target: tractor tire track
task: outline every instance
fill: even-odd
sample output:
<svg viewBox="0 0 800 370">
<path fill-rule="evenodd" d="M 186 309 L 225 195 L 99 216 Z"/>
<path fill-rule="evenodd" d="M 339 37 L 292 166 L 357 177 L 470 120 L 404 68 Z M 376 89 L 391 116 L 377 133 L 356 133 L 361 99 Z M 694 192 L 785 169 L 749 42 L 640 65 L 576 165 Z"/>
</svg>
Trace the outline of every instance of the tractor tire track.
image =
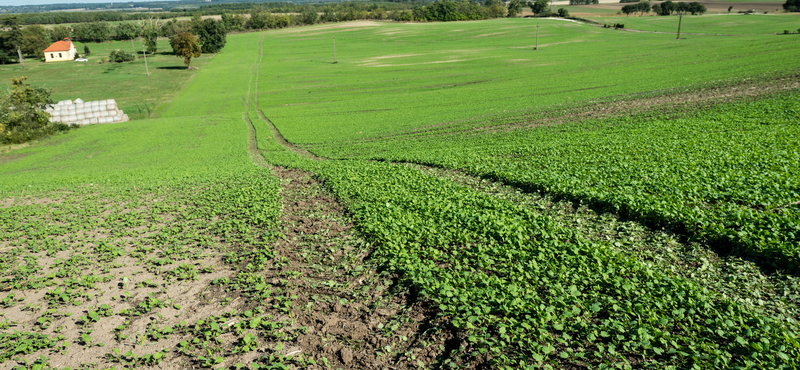
<svg viewBox="0 0 800 370">
<path fill-rule="evenodd" d="M 312 173 L 298 169 L 289 169 L 270 165 L 262 155 L 257 143 L 258 132 L 250 118 L 251 109 L 255 110 L 270 129 L 277 142 L 299 155 L 314 159 L 322 159 L 287 142 L 275 127 L 258 108 L 259 71 L 264 53 L 262 32 L 256 59 L 252 65 L 243 118 L 248 127 L 248 150 L 255 164 L 268 169 L 281 180 L 281 237 L 273 245 L 276 263 L 264 273 L 265 280 L 295 295 L 290 312 L 278 313 L 278 318 L 291 318 L 293 328 L 306 328 L 305 334 L 300 335 L 294 343 L 285 343 L 281 355 L 299 354 L 316 360 L 317 364 L 338 368 L 383 369 L 416 369 L 419 363 L 434 364 L 445 356 L 438 344 L 451 339 L 449 332 L 440 333 L 435 323 L 438 319 L 434 310 L 413 300 L 409 291 L 396 284 L 396 277 L 387 272 L 379 273 L 376 266 L 367 259 L 372 249 L 357 233 L 346 209 Z M 403 359 L 399 353 L 415 353 L 415 360 Z M 270 352 L 279 342 L 263 345 L 264 352 Z M 391 325 L 397 328 L 392 332 L 382 329 Z M 323 369 L 318 365 L 310 365 L 307 369 Z M 252 355 L 245 359 L 258 362 Z"/>
</svg>

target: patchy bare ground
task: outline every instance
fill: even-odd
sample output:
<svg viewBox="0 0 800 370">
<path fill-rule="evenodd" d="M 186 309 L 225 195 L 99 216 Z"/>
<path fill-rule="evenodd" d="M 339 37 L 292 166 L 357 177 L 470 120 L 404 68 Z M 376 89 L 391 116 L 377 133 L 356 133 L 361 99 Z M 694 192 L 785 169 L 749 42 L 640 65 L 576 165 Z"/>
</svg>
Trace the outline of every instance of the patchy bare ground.
<svg viewBox="0 0 800 370">
<path fill-rule="evenodd" d="M 344 207 L 309 173 L 281 168 L 264 168 L 280 179 L 281 215 L 276 227 L 255 227 L 198 209 L 194 195 L 214 190 L 207 185 L 178 192 L 154 193 L 135 191 L 122 195 L 97 188 L 4 198 L 2 202 L 0 229 L 0 369 L 38 365 L 90 369 L 143 367 L 164 368 L 189 367 L 198 368 L 247 366 L 253 368 L 284 365 L 288 368 L 393 369 L 428 368 L 442 363 L 463 342 L 442 324 L 435 311 L 397 283 L 397 277 L 379 270 L 368 258 L 372 247 L 358 237 Z"/>
</svg>

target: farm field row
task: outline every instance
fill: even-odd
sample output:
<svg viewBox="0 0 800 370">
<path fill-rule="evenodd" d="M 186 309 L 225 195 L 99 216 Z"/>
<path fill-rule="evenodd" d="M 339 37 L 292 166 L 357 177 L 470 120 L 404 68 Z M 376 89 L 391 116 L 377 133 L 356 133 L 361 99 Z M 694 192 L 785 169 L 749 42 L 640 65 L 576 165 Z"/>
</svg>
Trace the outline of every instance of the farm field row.
<svg viewBox="0 0 800 370">
<path fill-rule="evenodd" d="M 372 57 L 373 65 L 358 61 L 293 69 L 298 63 L 282 54 L 270 61 L 263 79 L 270 94 L 262 94 L 260 104 L 290 142 L 304 144 L 318 155 L 334 158 L 376 159 L 420 163 L 463 170 L 477 176 L 490 177 L 525 188 L 601 205 L 651 225 L 668 227 L 710 243 L 754 257 L 766 265 L 794 270 L 800 262 L 798 245 L 797 182 L 791 163 L 797 162 L 798 148 L 796 142 L 798 113 L 794 104 L 796 94 L 751 105 L 728 105 L 684 120 L 638 116 L 593 121 L 580 125 L 556 126 L 505 134 L 463 135 L 459 132 L 477 127 L 484 128 L 515 120 L 531 120 L 515 110 L 516 117 L 506 114 L 469 116 L 483 104 L 490 105 L 508 91 L 487 91 L 487 85 L 508 86 L 513 84 L 491 80 L 434 86 L 435 80 L 397 79 L 398 73 L 371 72 L 390 58 Z M 570 89 L 569 95 L 590 94 L 582 99 L 574 98 L 575 106 L 598 99 L 590 95 L 607 93 L 608 88 L 593 90 L 580 72 L 572 71 L 558 84 L 539 87 L 546 91 Z M 354 29 L 348 37 L 363 33 L 363 53 L 379 54 L 383 43 L 402 53 L 403 41 L 370 43 L 386 31 Z M 518 79 L 529 84 L 517 92 L 532 91 L 537 102 L 525 104 L 506 99 L 497 105 L 536 106 L 539 100 L 546 102 L 557 94 L 538 94 L 539 79 Z M 405 56 L 420 62 L 402 67 L 402 74 L 441 76 L 419 60 L 434 59 L 429 55 Z M 408 125 L 427 120 L 416 135 L 366 141 L 370 137 L 414 131 Z M 359 72 L 357 81 L 345 81 L 333 72 L 342 64 Z M 605 39 L 641 37 L 645 43 L 652 35 L 622 34 L 603 29 Z M 618 90 L 641 89 L 642 83 L 627 83 L 619 78 Z M 578 30 L 588 27 L 564 22 L 551 27 Z M 358 104 L 376 103 L 372 110 L 357 110 L 353 100 L 358 96 Z M 299 31 L 282 37 L 302 46 Z M 301 88 L 300 84 L 311 77 L 320 89 Z M 504 22 L 524 30 L 523 19 Z M 478 68 L 479 62 L 472 61 L 458 71 Z M 532 53 L 555 59 L 546 48 Z M 676 72 L 682 68 L 672 64 L 661 69 Z M 741 38 L 732 40 L 740 46 L 752 42 Z M 389 75 L 397 83 L 383 87 Z M 676 54 L 693 45 L 679 44 Z M 777 40 L 776 36 L 760 36 L 760 40 Z M 643 48 L 649 58 L 655 51 L 651 48 Z M 796 46 L 785 44 L 785 49 L 796 52 Z M 568 63 L 563 57 L 552 64 Z M 360 140 L 346 140 L 345 133 Z M 397 107 L 383 110 L 379 104 Z M 425 138 L 424 130 L 430 130 L 431 138 Z M 772 59 L 772 53 L 758 59 Z M 302 97 L 307 103 L 293 103 Z M 603 69 L 606 76 L 613 67 Z M 469 40 L 478 48 L 479 41 Z"/>
<path fill-rule="evenodd" d="M 518 192 L 512 187 L 500 194 L 455 178 L 436 169 L 391 162 L 403 153 L 426 165 L 475 145 L 487 168 L 518 159 L 507 146 L 501 155 L 486 154 L 492 139 L 510 139 L 521 150 L 536 150 L 521 139 L 540 140 L 559 130 L 574 143 L 580 130 L 596 142 L 622 134 L 645 141 L 638 119 L 677 135 L 657 114 L 490 135 L 485 133 L 460 134 L 464 129 L 508 124 L 524 114 L 620 99 L 601 94 L 582 96 L 577 80 L 547 79 L 552 86 L 535 94 L 518 86 L 514 96 L 501 87 L 514 84 L 496 76 L 525 71 L 531 64 L 484 63 L 490 54 L 513 53 L 506 35 L 531 31 L 529 19 L 441 24 L 393 24 L 356 22 L 232 36 L 226 49 L 201 68 L 157 119 L 85 128 L 0 156 L 2 239 L 3 260 L 0 299 L 8 307 L 0 343 L 24 340 L 24 349 L 0 344 L 0 360 L 31 361 L 44 354 L 49 364 L 79 366 L 71 356 L 80 352 L 100 366 L 220 366 L 332 368 L 445 368 L 454 366 L 508 368 L 585 366 L 659 368 L 790 368 L 799 357 L 797 277 L 765 272 L 746 260 L 717 255 L 702 243 L 685 244 L 678 235 L 599 215 L 567 200 Z M 751 102 L 759 110 L 684 114 L 684 125 L 701 118 L 733 121 L 725 127 L 733 134 L 760 118 L 759 133 L 794 133 L 790 91 L 771 109 Z M 670 87 L 714 85 L 766 73 L 735 62 L 733 69 L 712 77 L 639 84 L 635 79 L 608 91 L 653 96 Z M 422 160 L 425 149 L 388 136 L 453 121 L 446 129 L 414 136 L 433 151 L 428 161 Z M 329 42 L 332 29 L 344 45 L 338 64 L 330 64 L 313 45 Z M 605 30 L 558 22 L 564 42 Z M 288 139 L 330 159 L 312 160 L 283 145 L 268 117 Z M 756 45 L 747 61 L 774 69 L 765 74 L 783 76 L 793 71 L 755 53 Z M 491 88 L 476 96 L 469 81 L 484 73 L 496 79 Z M 382 108 L 397 97 L 397 109 L 382 116 L 360 111 Z M 455 53 L 477 56 L 470 63 L 439 58 Z M 250 163 L 258 153 L 275 169 L 271 172 Z M 411 61 L 385 69 L 385 55 Z M 482 105 L 508 111 L 471 116 Z M 659 70 L 655 56 L 640 56 L 641 63 Z M 309 99 L 323 91 L 336 105 Z M 610 43 L 629 34 L 607 33 Z M 90 275 L 70 280 L 70 270 Z M 413 109 L 426 99 L 433 108 Z M 435 48 L 419 32 L 437 39 Z M 441 166 L 465 170 L 451 161 Z M 640 35 L 648 46 L 652 35 Z M 325 114 L 332 124 L 312 114 Z"/>
<path fill-rule="evenodd" d="M 771 314 L 685 277 L 675 276 L 617 249 L 625 239 L 600 240 L 578 231 L 560 217 L 493 197 L 393 162 L 416 163 L 460 170 L 474 176 L 495 179 L 521 189 L 601 206 L 627 217 L 697 238 L 707 250 L 734 248 L 766 268 L 797 270 L 798 188 L 792 163 L 798 162 L 796 89 L 770 99 L 732 103 L 694 113 L 657 112 L 505 133 L 477 134 L 468 131 L 514 120 L 522 113 L 475 115 L 482 106 L 566 107 L 530 86 L 524 103 L 514 101 L 509 92 L 485 88 L 495 81 L 458 81 L 462 75 L 480 67 L 484 79 L 494 73 L 477 58 L 441 71 L 430 66 L 447 62 L 440 55 L 413 54 L 405 35 L 426 33 L 440 45 L 452 46 L 450 57 L 465 49 L 475 54 L 482 41 L 470 37 L 489 21 L 463 32 L 464 25 L 427 25 L 431 29 L 392 32 L 351 28 L 343 39 L 363 35 L 358 58 L 351 62 L 340 56 L 337 64 L 304 63 L 297 49 L 310 61 L 320 55 L 302 47 L 302 32 L 277 33 L 267 50 L 292 50 L 265 54 L 259 89 L 259 106 L 286 139 L 330 160 L 308 160 L 269 141 L 261 148 L 269 162 L 316 172 L 349 207 L 361 232 L 376 246 L 373 256 L 396 271 L 425 299 L 430 299 L 466 339 L 461 362 L 489 360 L 497 367 L 610 365 L 637 362 L 637 366 L 657 368 L 788 366 L 798 354 L 787 354 L 796 334 L 797 298 L 789 298 L 789 310 Z M 575 67 L 543 89 L 568 89 L 579 106 L 607 97 L 602 89 L 595 95 L 579 96 L 587 84 Z M 665 74 L 686 77 L 684 62 L 696 65 L 697 56 L 659 67 Z M 763 339 L 773 329 L 780 332 L 768 349 L 740 335 L 756 330 Z M 651 81 L 621 80 L 617 88 L 634 93 L 653 80 L 655 67 L 647 69 Z M 692 87 L 712 80 L 666 79 L 664 85 Z M 744 65 L 726 69 L 727 77 L 756 77 Z M 778 39 L 736 39 L 737 50 Z M 325 40 L 312 28 L 307 30 L 309 46 Z M 640 37 L 642 45 L 653 36 L 616 33 L 606 38 Z M 527 70 L 497 63 L 503 73 Z M 547 76 L 536 79 L 523 76 L 520 80 L 534 86 Z M 726 322 L 743 324 L 726 336 Z M 782 58 L 780 50 L 753 59 Z M 517 74 L 501 83 L 512 91 Z M 573 55 L 593 46 L 583 45 L 570 49 Z M 641 47 L 651 58 L 660 48 Z M 459 31 L 463 38 L 448 35 L 447 26 Z M 744 322 L 772 322 L 757 329 Z M 783 67 L 777 74 L 794 72 L 795 66 Z M 754 361 L 754 354 L 778 351 Z M 515 35 L 525 35 L 513 19 Z M 564 56 L 550 65 L 569 64 Z M 778 279 L 797 280 L 777 271 Z M 459 40 L 473 47 L 458 50 Z M 597 61 L 605 56 L 596 52 L 591 60 Z M 389 138 L 399 133 L 414 133 L 418 134 Z M 497 46 L 491 56 L 505 52 Z M 491 41 L 502 46 L 502 36 Z M 669 51 L 680 54 L 682 45 Z M 586 26 L 559 24 L 563 28 Z M 783 43 L 793 53 L 797 48 Z"/>
<path fill-rule="evenodd" d="M 622 253 L 613 247 L 630 241 L 619 235 L 600 241 L 563 222 L 563 217 L 512 203 L 397 164 L 357 160 L 335 161 L 315 161 L 301 158 L 296 154 L 271 148 L 264 152 L 267 160 L 279 165 L 303 168 L 317 173 L 348 206 L 362 234 L 375 248 L 372 257 L 402 276 L 403 282 L 417 289 L 422 300 L 429 300 L 466 341 L 451 359 L 470 366 L 487 361 L 500 368 L 591 366 L 632 364 L 653 368 L 724 367 L 746 366 L 755 360 L 778 368 L 798 355 L 790 352 L 795 335 L 796 304 L 790 303 L 788 311 L 775 317 L 758 313 L 753 306 L 737 303 L 729 298 Z M 763 338 L 776 346 L 767 348 L 757 343 Z"/>
<path fill-rule="evenodd" d="M 800 97 L 796 91 L 770 99 L 747 103 L 730 103 L 717 106 L 699 114 L 680 118 L 635 116 L 587 121 L 580 124 L 558 125 L 508 133 L 438 136 L 376 140 L 314 149 L 317 154 L 333 158 L 352 158 L 417 163 L 461 170 L 477 176 L 495 179 L 531 191 L 537 191 L 593 204 L 656 227 L 666 227 L 734 253 L 751 257 L 761 265 L 795 271 L 800 267 L 800 185 L 800 179 L 794 165 L 799 160 L 800 114 L 796 102 Z"/>
</svg>

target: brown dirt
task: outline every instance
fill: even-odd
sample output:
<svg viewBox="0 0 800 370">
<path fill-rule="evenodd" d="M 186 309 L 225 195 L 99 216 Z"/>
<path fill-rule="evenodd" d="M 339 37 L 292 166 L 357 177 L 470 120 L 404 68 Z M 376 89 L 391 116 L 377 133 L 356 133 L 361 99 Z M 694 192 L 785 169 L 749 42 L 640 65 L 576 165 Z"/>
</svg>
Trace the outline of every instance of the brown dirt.
<svg viewBox="0 0 800 370">
<path fill-rule="evenodd" d="M 409 293 L 395 286 L 395 277 L 379 272 L 366 261 L 369 250 L 355 234 L 352 222 L 347 218 L 345 208 L 305 171 L 274 168 L 274 173 L 281 179 L 283 186 L 283 237 L 275 246 L 276 260 L 286 259 L 286 265 L 266 271 L 265 279 L 297 296 L 290 316 L 294 318 L 293 327 L 307 327 L 307 333 L 299 336 L 289 348 L 315 358 L 326 357 L 334 368 L 382 369 L 389 367 L 396 369 L 415 368 L 417 359 L 427 364 L 435 362 L 443 353 L 434 342 L 441 342 L 448 336 L 433 328 L 436 314 L 427 307 L 410 299 Z M 380 330 L 396 323 L 400 324 L 394 331 Z M 407 352 L 415 355 L 414 363 L 404 357 Z M 431 342 L 426 346 L 421 346 L 421 338 Z M 273 345 L 266 345 L 264 353 L 269 353 Z M 287 278 L 287 270 L 298 276 Z M 424 333 L 431 328 L 436 335 Z"/>
</svg>

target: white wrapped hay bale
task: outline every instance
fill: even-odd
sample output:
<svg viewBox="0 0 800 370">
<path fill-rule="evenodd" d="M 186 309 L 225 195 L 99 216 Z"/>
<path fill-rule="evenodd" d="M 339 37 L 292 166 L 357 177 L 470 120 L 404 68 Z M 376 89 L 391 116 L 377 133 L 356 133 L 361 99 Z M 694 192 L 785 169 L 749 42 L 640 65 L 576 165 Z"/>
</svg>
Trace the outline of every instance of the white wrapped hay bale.
<svg viewBox="0 0 800 370">
<path fill-rule="evenodd" d="M 79 98 L 73 101 L 69 100 L 59 101 L 57 104 L 45 106 L 45 110 L 50 114 L 50 121 L 84 125 L 91 124 L 102 124 L 109 123 L 126 122 L 130 120 L 129 116 L 119 109 L 115 99 L 110 99 L 85 102 Z"/>
</svg>

